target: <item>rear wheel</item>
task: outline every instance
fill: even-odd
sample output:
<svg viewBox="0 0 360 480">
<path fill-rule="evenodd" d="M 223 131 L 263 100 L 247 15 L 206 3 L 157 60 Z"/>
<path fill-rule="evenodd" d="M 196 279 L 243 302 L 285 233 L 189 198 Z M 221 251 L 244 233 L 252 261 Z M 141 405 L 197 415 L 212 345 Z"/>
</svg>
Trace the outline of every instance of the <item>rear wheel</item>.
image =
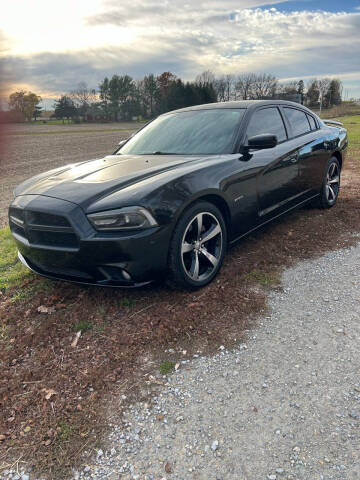
<svg viewBox="0 0 360 480">
<path fill-rule="evenodd" d="M 219 209 L 209 202 L 199 202 L 190 207 L 181 217 L 176 227 L 171 241 L 168 265 L 169 274 L 168 282 L 171 286 L 190 289 L 194 289 L 202 287 L 211 282 L 221 267 L 225 253 L 227 242 L 227 235 L 225 221 Z"/>
<path fill-rule="evenodd" d="M 332 207 L 336 204 L 340 189 L 340 179 L 341 169 L 339 161 L 336 157 L 331 157 L 328 163 L 321 190 L 320 195 L 317 201 L 316 206 L 320 208 L 327 209 Z"/>
</svg>

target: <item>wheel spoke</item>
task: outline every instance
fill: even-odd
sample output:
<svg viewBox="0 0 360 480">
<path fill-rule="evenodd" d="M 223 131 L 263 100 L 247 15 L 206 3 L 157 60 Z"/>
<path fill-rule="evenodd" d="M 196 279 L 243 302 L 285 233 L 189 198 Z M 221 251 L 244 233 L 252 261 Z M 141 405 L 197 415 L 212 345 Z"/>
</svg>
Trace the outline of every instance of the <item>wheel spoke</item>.
<svg viewBox="0 0 360 480">
<path fill-rule="evenodd" d="M 200 251 L 200 253 L 206 257 L 213 266 L 213 267 L 217 267 L 216 266 L 218 262 L 218 259 L 204 248 L 203 247 Z"/>
<path fill-rule="evenodd" d="M 202 238 L 201 242 L 204 243 L 208 241 L 216 236 L 221 233 L 221 229 L 219 224 L 215 224 L 217 225 L 213 225 L 207 232 L 205 232 Z"/>
<path fill-rule="evenodd" d="M 193 280 L 197 280 L 199 275 L 199 260 L 198 253 L 199 252 L 195 251 L 191 267 L 189 273 L 191 277 Z"/>
<path fill-rule="evenodd" d="M 330 167 L 329 172 L 330 179 L 333 176 L 335 171 L 336 165 L 334 162 Z"/>
<path fill-rule="evenodd" d="M 327 200 L 330 200 L 330 188 L 328 184 L 326 186 L 326 196 Z"/>
<path fill-rule="evenodd" d="M 201 213 L 196 216 L 197 224 L 197 240 L 199 240 L 201 235 L 201 232 L 203 224 L 203 213 Z"/>
<path fill-rule="evenodd" d="M 332 199 L 333 201 L 336 197 L 335 193 L 333 189 L 329 184 L 328 189 L 329 187 L 329 193 L 331 193 Z"/>
<path fill-rule="evenodd" d="M 187 242 L 183 242 L 181 251 L 182 253 L 182 254 L 190 252 L 194 249 L 193 245 Z"/>
<path fill-rule="evenodd" d="M 339 182 L 339 176 L 337 176 L 333 178 L 328 181 L 328 184 L 338 184 Z"/>
</svg>

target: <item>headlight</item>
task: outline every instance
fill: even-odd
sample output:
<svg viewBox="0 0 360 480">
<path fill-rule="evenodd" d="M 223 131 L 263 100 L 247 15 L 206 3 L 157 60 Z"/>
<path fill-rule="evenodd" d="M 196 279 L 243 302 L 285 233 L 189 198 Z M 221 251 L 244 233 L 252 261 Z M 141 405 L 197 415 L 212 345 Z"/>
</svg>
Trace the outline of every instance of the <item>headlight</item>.
<svg viewBox="0 0 360 480">
<path fill-rule="evenodd" d="M 88 218 L 96 230 L 106 231 L 121 230 L 144 229 L 159 225 L 150 213 L 144 208 L 134 206 L 136 207 L 127 207 L 115 210 L 97 213 L 88 215 Z"/>
</svg>

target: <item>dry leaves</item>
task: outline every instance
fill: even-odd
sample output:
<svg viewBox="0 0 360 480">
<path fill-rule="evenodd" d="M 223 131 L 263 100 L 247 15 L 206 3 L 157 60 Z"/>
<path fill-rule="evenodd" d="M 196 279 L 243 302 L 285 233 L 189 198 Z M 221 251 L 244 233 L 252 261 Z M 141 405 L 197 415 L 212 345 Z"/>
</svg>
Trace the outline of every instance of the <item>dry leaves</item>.
<svg viewBox="0 0 360 480">
<path fill-rule="evenodd" d="M 47 394 L 45 396 L 46 400 L 50 400 L 52 397 L 53 396 L 57 394 L 58 393 L 54 390 L 52 389 L 48 389 L 44 388 L 41 390 Z"/>
</svg>

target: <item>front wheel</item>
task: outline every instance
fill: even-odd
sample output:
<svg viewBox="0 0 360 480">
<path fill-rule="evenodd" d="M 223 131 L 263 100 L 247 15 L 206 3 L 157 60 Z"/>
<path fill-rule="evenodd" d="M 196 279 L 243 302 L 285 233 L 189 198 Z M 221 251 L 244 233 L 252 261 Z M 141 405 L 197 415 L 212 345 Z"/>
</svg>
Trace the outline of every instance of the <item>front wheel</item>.
<svg viewBox="0 0 360 480">
<path fill-rule="evenodd" d="M 211 282 L 221 267 L 225 253 L 227 244 L 227 234 L 225 222 L 222 214 L 216 206 L 208 202 L 200 202 L 195 204 L 186 211 L 179 220 L 174 232 L 170 245 L 168 267 L 169 274 L 168 282 L 171 286 L 190 289 L 194 289 L 202 287 Z"/>
<path fill-rule="evenodd" d="M 328 163 L 324 177 L 322 186 L 320 196 L 317 201 L 317 207 L 325 209 L 331 208 L 336 204 L 340 189 L 340 179 L 341 169 L 339 161 L 336 157 L 331 157 Z"/>
</svg>

